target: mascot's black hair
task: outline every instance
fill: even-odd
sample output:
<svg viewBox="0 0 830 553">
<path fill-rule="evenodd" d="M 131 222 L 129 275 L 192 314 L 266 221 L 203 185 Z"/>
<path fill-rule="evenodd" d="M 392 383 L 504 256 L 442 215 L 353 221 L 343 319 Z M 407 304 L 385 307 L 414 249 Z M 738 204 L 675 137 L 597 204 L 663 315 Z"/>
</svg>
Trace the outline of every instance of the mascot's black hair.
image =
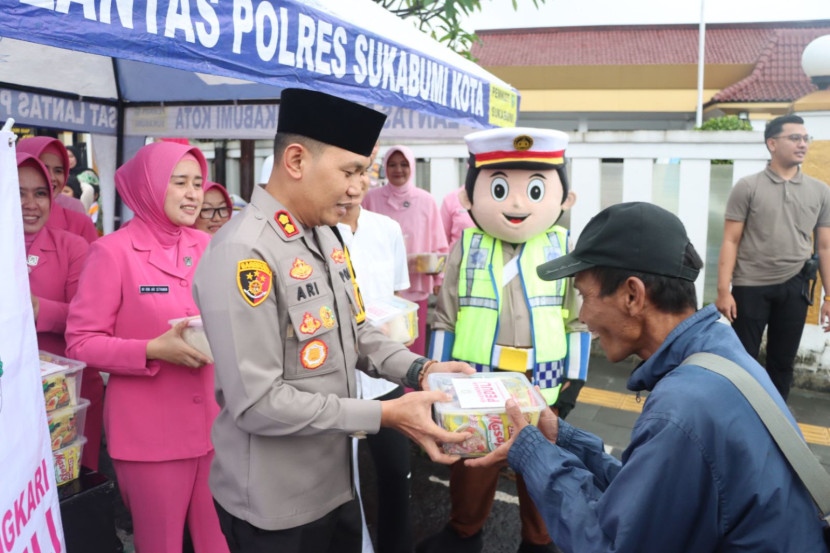
<svg viewBox="0 0 830 553">
<path fill-rule="evenodd" d="M 492 164 L 477 168 L 475 166 L 475 156 L 471 153 L 468 162 L 468 170 L 465 181 L 465 189 L 468 197 L 472 204 L 475 183 L 482 169 L 491 170 L 503 169 L 544 170 L 555 168 L 562 184 L 563 194 L 561 204 L 566 201 L 569 191 L 569 186 L 565 163 L 554 165 L 536 162 L 509 162 Z"/>
</svg>

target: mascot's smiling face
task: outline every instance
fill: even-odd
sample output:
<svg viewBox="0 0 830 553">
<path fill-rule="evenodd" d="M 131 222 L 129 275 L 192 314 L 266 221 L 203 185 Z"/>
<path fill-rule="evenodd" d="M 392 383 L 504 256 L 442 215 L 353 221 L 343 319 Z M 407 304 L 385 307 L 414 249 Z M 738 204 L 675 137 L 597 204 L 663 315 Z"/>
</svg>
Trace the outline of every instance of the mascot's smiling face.
<svg viewBox="0 0 830 553">
<path fill-rule="evenodd" d="M 563 187 L 556 169 L 531 170 L 514 168 L 490 168 L 483 167 L 477 177 L 471 202 L 465 190 L 460 191 L 459 196 L 462 206 L 469 210 L 478 226 L 485 232 L 501 240 L 512 243 L 523 243 L 549 229 L 558 219 L 562 212 L 570 208 L 576 200 L 572 191 L 563 200 Z"/>
</svg>

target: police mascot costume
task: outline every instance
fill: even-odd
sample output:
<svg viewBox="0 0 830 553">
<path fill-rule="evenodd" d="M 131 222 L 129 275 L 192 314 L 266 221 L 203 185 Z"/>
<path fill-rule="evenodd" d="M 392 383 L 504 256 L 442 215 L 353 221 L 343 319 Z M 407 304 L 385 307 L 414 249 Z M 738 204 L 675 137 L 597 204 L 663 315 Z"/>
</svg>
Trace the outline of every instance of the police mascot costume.
<svg viewBox="0 0 830 553">
<path fill-rule="evenodd" d="M 569 279 L 549 282 L 539 279 L 535 267 L 568 252 L 568 230 L 556 224 L 563 212 L 575 204 L 575 193 L 569 190 L 564 161 L 568 135 L 556 130 L 525 128 L 505 128 L 475 132 L 465 137 L 470 155 L 465 187 L 459 193 L 460 204 L 468 210 L 477 227 L 466 229 L 451 251 L 446 267 L 444 285 L 439 295 L 429 354 L 435 360 L 460 360 L 470 363 L 478 372 L 507 371 L 523 372 L 537 386 L 552 409 L 563 417 L 572 409 L 587 374 L 590 335 L 578 321 L 578 300 Z M 450 493 L 452 506 L 450 521 L 444 529 L 419 543 L 416 550 L 420 553 L 479 553 L 483 548 L 482 529 L 492 506 L 499 475 L 499 467 L 469 468 L 460 461 L 451 466 Z M 521 476 L 516 475 L 523 534 L 519 552 L 555 551 L 542 519 L 529 496 Z"/>
</svg>

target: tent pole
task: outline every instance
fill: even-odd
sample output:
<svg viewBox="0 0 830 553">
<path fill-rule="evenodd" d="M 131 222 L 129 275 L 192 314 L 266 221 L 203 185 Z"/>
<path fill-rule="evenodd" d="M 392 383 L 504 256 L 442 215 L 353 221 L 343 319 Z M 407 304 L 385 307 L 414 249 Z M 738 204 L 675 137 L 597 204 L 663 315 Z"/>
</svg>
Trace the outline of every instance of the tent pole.
<svg viewBox="0 0 830 553">
<path fill-rule="evenodd" d="M 120 81 L 120 75 L 117 58 L 112 58 L 113 73 L 116 90 L 117 100 L 116 147 L 116 171 L 124 162 L 123 156 L 124 152 L 125 104 L 122 93 Z M 115 188 L 115 195 L 114 224 L 114 230 L 120 228 L 121 223 L 122 199 Z"/>
</svg>

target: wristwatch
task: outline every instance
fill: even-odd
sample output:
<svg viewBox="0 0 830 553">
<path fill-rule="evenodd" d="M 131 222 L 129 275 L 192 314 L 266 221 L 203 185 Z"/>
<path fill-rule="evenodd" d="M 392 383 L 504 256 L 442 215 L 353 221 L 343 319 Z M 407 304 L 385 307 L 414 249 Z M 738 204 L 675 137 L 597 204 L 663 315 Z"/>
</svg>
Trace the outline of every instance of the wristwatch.
<svg viewBox="0 0 830 553">
<path fill-rule="evenodd" d="M 427 363 L 431 361 L 430 359 L 424 357 L 420 357 L 412 362 L 407 372 L 405 380 L 406 386 L 417 390 L 421 389 L 420 383 L 421 373 Z"/>
</svg>

